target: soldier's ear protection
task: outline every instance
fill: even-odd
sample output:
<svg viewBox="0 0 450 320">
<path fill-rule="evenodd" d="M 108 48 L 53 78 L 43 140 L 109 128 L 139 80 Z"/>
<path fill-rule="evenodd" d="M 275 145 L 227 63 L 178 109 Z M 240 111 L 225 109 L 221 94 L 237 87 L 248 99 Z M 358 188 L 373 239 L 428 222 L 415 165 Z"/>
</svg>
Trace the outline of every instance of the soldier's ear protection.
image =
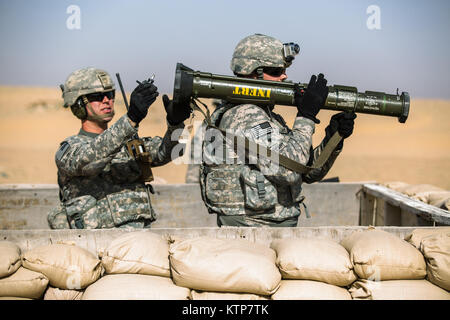
<svg viewBox="0 0 450 320">
<path fill-rule="evenodd" d="M 75 103 L 71 106 L 71 110 L 74 115 L 81 120 L 83 120 L 87 118 L 87 112 L 86 108 L 87 100 L 85 96 L 82 96 L 77 99 Z"/>
<path fill-rule="evenodd" d="M 77 99 L 75 103 L 71 106 L 70 107 L 72 112 L 75 116 L 81 120 L 83 120 L 87 118 L 87 114 L 86 107 L 87 100 L 85 96 L 82 96 Z M 63 94 L 64 94 L 64 90 L 65 88 L 63 84 L 60 84 L 60 88 Z"/>
</svg>

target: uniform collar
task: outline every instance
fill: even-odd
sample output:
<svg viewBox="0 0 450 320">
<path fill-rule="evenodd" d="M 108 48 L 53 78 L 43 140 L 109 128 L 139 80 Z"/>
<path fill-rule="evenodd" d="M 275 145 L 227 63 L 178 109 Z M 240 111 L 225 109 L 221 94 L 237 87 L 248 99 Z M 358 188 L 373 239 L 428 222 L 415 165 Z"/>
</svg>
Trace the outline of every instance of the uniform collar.
<svg viewBox="0 0 450 320">
<path fill-rule="evenodd" d="M 78 134 L 78 135 L 82 135 L 87 136 L 93 138 L 97 137 L 100 134 L 89 132 L 86 131 L 81 128 Z"/>
</svg>

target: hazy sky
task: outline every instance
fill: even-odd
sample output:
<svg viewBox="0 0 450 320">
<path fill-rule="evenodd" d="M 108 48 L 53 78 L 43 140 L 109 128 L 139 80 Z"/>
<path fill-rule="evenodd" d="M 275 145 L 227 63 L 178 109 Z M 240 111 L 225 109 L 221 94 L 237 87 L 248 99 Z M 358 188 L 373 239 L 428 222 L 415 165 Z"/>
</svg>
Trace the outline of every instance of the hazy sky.
<svg viewBox="0 0 450 320">
<path fill-rule="evenodd" d="M 417 1 L 407 0 L 282 1 L 187 0 L 145 1 L 78 0 L 0 1 L 0 85 L 59 86 L 74 69 L 93 66 L 107 70 L 111 75 L 120 72 L 127 90 L 132 90 L 136 84 L 135 80 L 147 78 L 154 73 L 160 92 L 172 92 L 175 67 L 178 61 L 194 69 L 219 74 L 232 74 L 229 65 L 234 48 L 242 37 L 255 33 L 261 33 L 273 36 L 284 42 L 298 42 L 301 47 L 301 53 L 288 70 L 289 80 L 307 82 L 311 74 L 323 72 L 330 84 L 353 85 L 361 91 L 370 90 L 394 93 L 397 87 L 402 91 L 408 91 L 412 98 L 450 98 L 450 1 L 444 0 Z M 72 15 L 66 11 L 71 4 L 80 7 L 80 29 L 68 29 L 67 21 Z M 371 4 L 380 8 L 380 29 L 369 30 L 366 21 L 376 22 L 374 14 L 365 12 Z"/>
</svg>

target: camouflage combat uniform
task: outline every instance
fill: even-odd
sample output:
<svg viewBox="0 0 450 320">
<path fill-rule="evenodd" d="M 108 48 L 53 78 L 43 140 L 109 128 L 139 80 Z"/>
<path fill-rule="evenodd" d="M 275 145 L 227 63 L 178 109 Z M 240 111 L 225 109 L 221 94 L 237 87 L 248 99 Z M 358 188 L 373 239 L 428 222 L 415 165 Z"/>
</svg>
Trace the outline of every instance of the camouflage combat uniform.
<svg viewBox="0 0 450 320">
<path fill-rule="evenodd" d="M 218 215 L 218 225 L 245 226 L 296 226 L 304 198 L 301 193 L 303 182 L 311 183 L 320 180 L 326 175 L 340 152 L 338 149 L 334 150 L 322 168 L 313 170 L 306 174 L 301 174 L 287 169 L 280 165 L 273 168 L 268 158 L 258 157 L 253 163 L 239 156 L 239 149 L 234 148 L 234 141 L 228 138 L 224 140 L 224 152 L 218 148 L 224 136 L 213 127 L 209 127 L 205 136 L 200 173 L 200 181 L 203 199 L 209 211 Z M 242 136 L 304 165 L 310 165 L 317 159 L 324 147 L 325 141 L 313 150 L 312 145 L 312 136 L 315 130 L 315 123 L 309 119 L 297 115 L 292 130 L 288 127 L 281 116 L 273 112 L 273 106 L 259 106 L 251 104 L 234 105 L 229 103 L 224 103 L 211 115 L 212 125 L 237 136 Z M 261 77 L 263 72 L 257 69 L 261 67 L 270 67 L 285 68 L 290 66 L 292 60 L 287 61 L 282 54 L 283 44 L 274 38 L 258 34 L 240 40 L 235 50 L 231 64 L 232 71 L 238 75 L 251 75 L 256 69 Z M 224 155 L 235 160 L 233 164 L 224 159 Z"/>
<path fill-rule="evenodd" d="M 113 125 L 101 134 L 90 133 L 81 129 L 78 135 L 69 137 L 62 142 L 55 158 L 58 171 L 58 182 L 60 189 L 60 199 L 67 215 L 59 213 L 58 221 L 53 223 L 53 228 L 68 228 L 68 221 L 72 228 L 110 228 L 123 226 L 128 227 L 149 227 L 156 217 L 151 205 L 149 191 L 145 184 L 139 181 L 141 173 L 140 168 L 136 160 L 129 155 L 125 143 L 138 131 L 131 124 L 128 118 L 125 114 Z M 164 137 L 142 138 L 152 160 L 151 167 L 161 166 L 171 161 L 171 151 L 178 141 L 171 141 L 172 132 L 178 128 L 182 128 L 182 125 L 169 127 Z"/>
<path fill-rule="evenodd" d="M 210 212 L 218 214 L 218 224 L 245 226 L 295 226 L 301 211 L 300 205 L 304 198 L 301 193 L 301 182 L 311 183 L 321 180 L 328 172 L 341 150 L 336 149 L 322 168 L 313 170 L 306 174 L 300 174 L 287 169 L 281 166 L 273 170 L 265 158 L 258 158 L 256 164 L 225 164 L 221 152 L 216 155 L 211 152 L 209 147 L 213 142 L 205 140 L 203 150 L 204 160 L 201 167 L 201 183 L 203 199 Z M 296 117 L 292 130 L 287 126 L 283 118 L 272 111 L 270 107 L 264 107 L 248 104 L 234 106 L 230 105 L 225 105 L 215 111 L 212 116 L 212 121 L 221 129 L 234 134 L 238 133 L 259 144 L 271 148 L 277 148 L 279 153 L 305 165 L 311 165 L 314 160 L 318 158 L 325 145 L 324 141 L 313 150 L 312 145 L 312 135 L 315 129 L 314 121 L 301 117 Z M 235 154 L 232 144 L 227 140 L 225 154 Z"/>
</svg>

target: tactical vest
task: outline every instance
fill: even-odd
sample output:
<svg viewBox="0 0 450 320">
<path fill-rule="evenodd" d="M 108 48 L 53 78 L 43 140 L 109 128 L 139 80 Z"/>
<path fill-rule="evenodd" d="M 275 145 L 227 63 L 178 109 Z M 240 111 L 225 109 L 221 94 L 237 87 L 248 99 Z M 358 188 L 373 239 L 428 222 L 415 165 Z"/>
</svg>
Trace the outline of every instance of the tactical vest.
<svg viewBox="0 0 450 320">
<path fill-rule="evenodd" d="M 70 228 L 77 229 L 90 229 L 124 227 L 133 227 L 138 228 L 149 227 L 151 222 L 155 220 L 156 216 L 151 204 L 149 185 L 146 185 L 139 180 L 141 173 L 139 166 L 123 146 L 120 152 L 95 164 L 91 162 L 90 175 L 70 177 L 63 176 L 58 171 L 58 183 L 60 187 L 60 196 L 61 204 L 50 211 L 47 218 L 49 225 L 52 229 Z M 60 145 L 83 142 L 88 143 L 89 138 L 93 138 L 97 135 L 86 133 L 81 130 L 79 135 L 68 138 Z"/>
<path fill-rule="evenodd" d="M 200 169 L 200 185 L 203 200 L 207 207 L 209 212 L 224 215 L 252 215 L 267 219 L 280 221 L 300 215 L 300 204 L 304 198 L 301 194 L 301 183 L 292 186 L 284 185 L 278 185 L 268 180 L 255 165 L 247 164 L 237 164 L 215 163 L 208 164 L 205 159 L 212 158 L 207 146 L 212 142 L 204 140 L 202 151 L 203 160 Z M 211 116 L 212 125 L 220 128 L 220 123 L 224 114 L 231 109 L 238 106 L 230 104 L 226 104 L 217 108 Z M 289 129 L 282 118 L 276 114 L 276 118 L 272 117 L 272 123 L 279 127 L 280 132 L 288 133 Z M 206 129 L 211 130 L 211 126 Z"/>
</svg>

